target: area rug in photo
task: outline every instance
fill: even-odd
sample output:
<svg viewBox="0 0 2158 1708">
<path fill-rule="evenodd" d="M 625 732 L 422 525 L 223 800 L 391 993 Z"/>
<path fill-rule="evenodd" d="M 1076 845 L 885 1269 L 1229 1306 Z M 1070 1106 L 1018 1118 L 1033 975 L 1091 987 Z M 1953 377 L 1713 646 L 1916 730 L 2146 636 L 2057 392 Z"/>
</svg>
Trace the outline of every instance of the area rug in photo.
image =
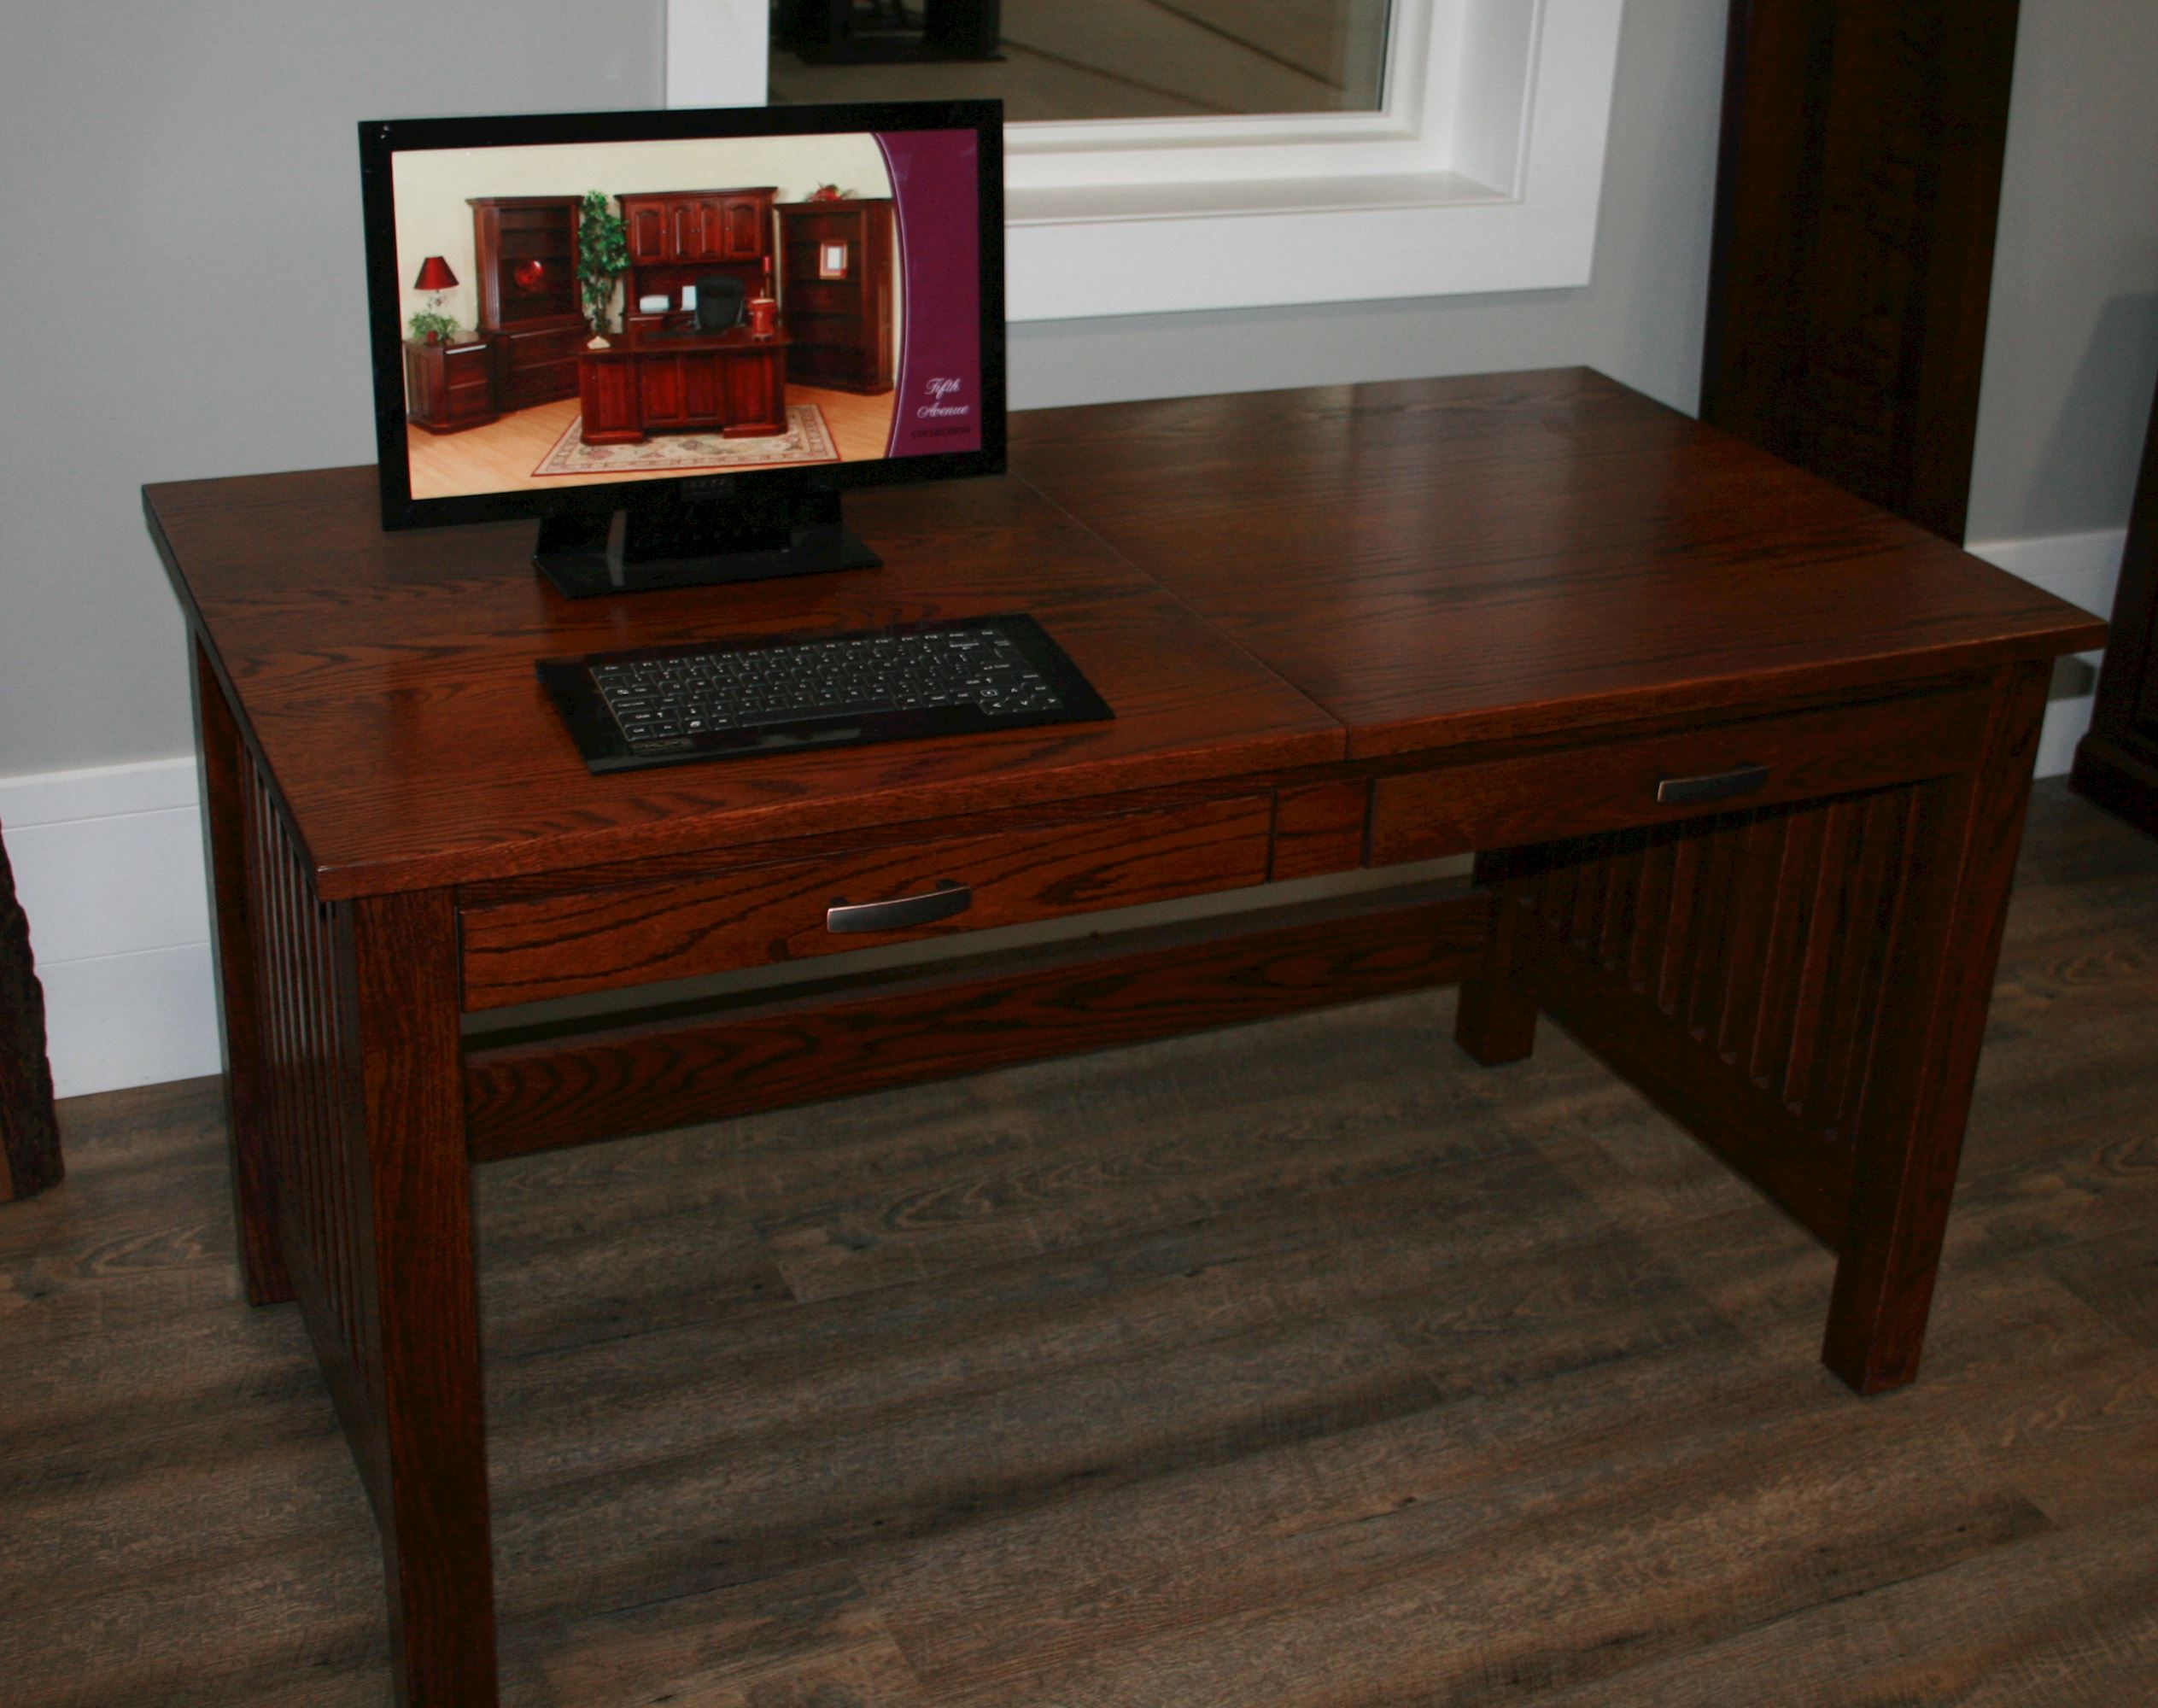
<svg viewBox="0 0 2158 1708">
<path fill-rule="evenodd" d="M 728 439 L 714 433 L 661 434 L 635 443 L 588 446 L 582 440 L 582 416 L 573 421 L 534 472 L 535 477 L 653 473 L 834 462 L 840 460 L 830 430 L 817 404 L 798 401 L 787 405 L 788 431 L 775 436 Z"/>
</svg>

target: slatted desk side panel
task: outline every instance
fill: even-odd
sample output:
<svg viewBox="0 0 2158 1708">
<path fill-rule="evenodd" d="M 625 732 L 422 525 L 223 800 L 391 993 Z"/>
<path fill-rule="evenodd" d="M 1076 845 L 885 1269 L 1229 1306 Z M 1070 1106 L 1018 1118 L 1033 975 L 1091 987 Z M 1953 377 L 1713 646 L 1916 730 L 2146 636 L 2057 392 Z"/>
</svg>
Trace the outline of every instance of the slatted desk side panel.
<svg viewBox="0 0 2158 1708">
<path fill-rule="evenodd" d="M 239 799 L 253 981 L 258 998 L 257 1128 L 267 1164 L 265 1190 L 288 1275 L 372 1495 L 378 1495 L 380 1406 L 366 1372 L 379 1366 L 367 1301 L 371 1290 L 370 1196 L 358 1091 L 361 1066 L 356 1022 L 351 905 L 319 898 L 301 847 L 257 767 L 243 754 Z"/>
<path fill-rule="evenodd" d="M 1517 910 L 1523 969 L 1539 1003 L 1829 1245 L 1840 1243 L 1850 1208 L 1857 1130 L 1885 1032 L 1882 995 L 1910 878 L 1911 822 L 1921 784 L 1552 843 L 1504 857 L 1501 905 Z"/>
</svg>

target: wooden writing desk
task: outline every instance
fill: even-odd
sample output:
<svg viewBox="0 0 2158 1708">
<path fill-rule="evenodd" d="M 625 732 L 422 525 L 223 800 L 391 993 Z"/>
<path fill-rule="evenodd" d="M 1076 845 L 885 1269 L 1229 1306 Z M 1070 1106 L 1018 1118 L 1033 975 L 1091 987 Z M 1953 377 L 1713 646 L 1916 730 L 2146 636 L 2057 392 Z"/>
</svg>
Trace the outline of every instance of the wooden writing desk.
<svg viewBox="0 0 2158 1708">
<path fill-rule="evenodd" d="M 533 576 L 530 524 L 384 535 L 368 468 L 158 487 L 149 518 L 194 625 L 245 1283 L 254 1302 L 299 1299 L 383 1531 L 400 1699 L 468 1705 L 494 1701 L 494 1615 L 469 1179 L 473 1161 L 1458 980 L 1460 1043 L 1486 1063 L 1523 1056 L 1547 1010 L 1839 1254 L 1823 1356 L 1863 1393 L 1909 1382 L 1917 1366 L 2053 655 L 2101 644 L 2097 620 L 1749 447 L 1577 370 L 1052 412 L 1015 421 L 1010 477 L 856 496 L 849 516 L 886 557 L 883 570 L 573 604 Z M 535 657 L 743 631 L 857 627 L 1020 607 L 1037 614 L 1117 710 L 1114 723 L 590 778 L 532 675 Z M 463 1012 L 825 953 L 824 908 L 968 881 L 975 904 L 939 933 L 1477 849 L 1473 892 L 1336 902 L 878 979 L 828 993 L 466 1048 Z"/>
<path fill-rule="evenodd" d="M 580 350 L 577 357 L 582 440 L 588 444 L 639 442 L 653 431 L 717 430 L 724 437 L 770 436 L 787 431 L 785 378 L 788 340 L 784 334 L 754 339 L 745 327 L 710 334 L 640 331 L 620 334 L 608 348 Z"/>
</svg>

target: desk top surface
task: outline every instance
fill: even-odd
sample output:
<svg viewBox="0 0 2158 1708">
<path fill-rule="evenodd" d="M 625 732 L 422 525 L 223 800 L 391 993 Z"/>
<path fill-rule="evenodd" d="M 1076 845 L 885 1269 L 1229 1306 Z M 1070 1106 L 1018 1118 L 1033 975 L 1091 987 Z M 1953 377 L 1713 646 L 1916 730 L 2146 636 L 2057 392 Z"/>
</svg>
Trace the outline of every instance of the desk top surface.
<svg viewBox="0 0 2158 1708">
<path fill-rule="evenodd" d="M 783 327 L 759 337 L 744 325 L 711 333 L 692 330 L 652 330 L 613 334 L 607 347 L 594 349 L 588 344 L 579 346 L 578 356 L 596 360 L 621 360 L 641 354 L 702 354 L 716 353 L 756 353 L 785 349 L 793 342 Z"/>
<path fill-rule="evenodd" d="M 2097 620 L 1839 490 L 1593 374 L 1576 370 L 1098 407 L 1014 417 L 1010 477 L 850 494 L 849 522 L 885 556 L 883 570 L 572 603 L 531 571 L 531 522 L 384 534 L 371 466 L 154 487 L 145 502 L 181 594 L 333 898 L 1197 781 L 1877 686 L 2102 645 Z M 1058 638 L 1119 713 L 1114 722 L 591 777 L 532 673 L 535 658 L 746 633 L 848 628 L 1026 608 Z"/>
</svg>

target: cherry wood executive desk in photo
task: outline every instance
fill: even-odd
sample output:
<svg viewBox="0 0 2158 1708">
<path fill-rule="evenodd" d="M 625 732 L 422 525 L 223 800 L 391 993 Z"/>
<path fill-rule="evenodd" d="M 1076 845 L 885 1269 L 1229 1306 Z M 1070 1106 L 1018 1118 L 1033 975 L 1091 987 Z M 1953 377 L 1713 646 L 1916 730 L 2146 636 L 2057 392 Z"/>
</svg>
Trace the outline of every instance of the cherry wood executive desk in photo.
<svg viewBox="0 0 2158 1708">
<path fill-rule="evenodd" d="M 882 570 L 570 603 L 533 574 L 531 523 L 385 535 L 370 467 L 155 486 L 145 501 L 195 637 L 244 1284 L 254 1303 L 299 1300 L 383 1530 L 399 1699 L 468 1708 L 495 1700 L 494 1599 L 469 1170 L 488 1159 L 1458 980 L 1458 1041 L 1483 1063 L 1522 1058 L 1547 1012 L 1837 1254 L 1823 1358 L 1856 1390 L 1876 1393 L 1914 1377 L 1956 1167 L 2053 657 L 2102 643 L 2102 623 L 1886 513 L 1591 372 L 1564 371 L 1057 410 L 1015 418 L 1009 477 L 853 495 L 849 519 L 885 556 Z M 1114 722 L 590 776 L 533 674 L 535 658 L 749 632 L 851 629 L 1016 609 L 1036 615 L 1115 709 Z M 972 906 L 928 931 L 946 933 L 1477 850 L 1476 883 L 1293 906 L 855 980 L 816 992 L 466 1043 L 465 1014 L 798 959 L 885 939 L 829 932 L 826 909 L 967 884 Z"/>
<path fill-rule="evenodd" d="M 785 383 L 790 341 L 783 333 L 757 339 L 745 327 L 710 334 L 637 330 L 624 332 L 608 348 L 581 350 L 576 360 L 584 444 L 640 443 L 652 431 L 715 430 L 725 437 L 771 436 L 788 430 Z"/>
</svg>

